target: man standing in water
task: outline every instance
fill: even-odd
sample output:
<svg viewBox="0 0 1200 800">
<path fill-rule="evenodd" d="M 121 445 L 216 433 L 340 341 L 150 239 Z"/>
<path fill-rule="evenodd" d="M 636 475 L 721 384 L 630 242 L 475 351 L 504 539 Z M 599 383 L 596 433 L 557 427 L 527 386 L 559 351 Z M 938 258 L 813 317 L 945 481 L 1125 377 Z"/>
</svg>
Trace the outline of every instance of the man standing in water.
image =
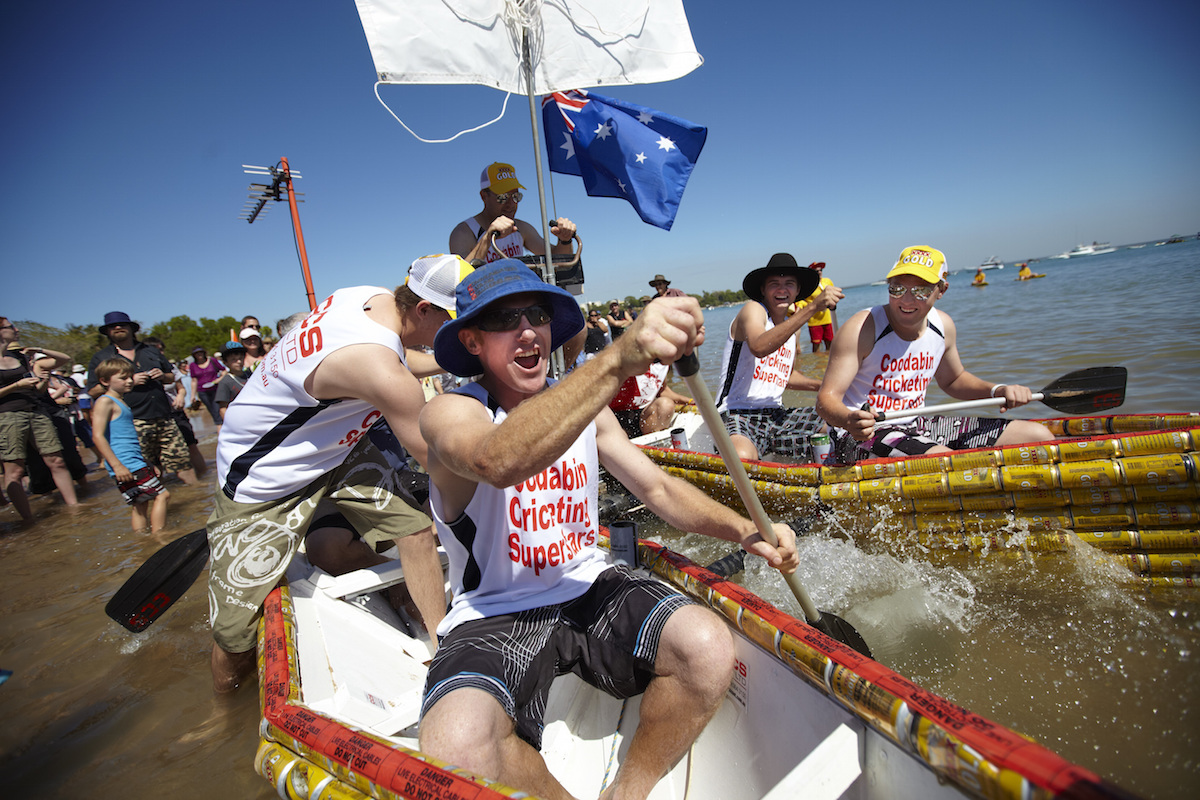
<svg viewBox="0 0 1200 800">
<path fill-rule="evenodd" d="M 769 546 L 750 522 L 680 479 L 668 476 L 629 442 L 606 403 L 626 378 L 643 373 L 654 360 L 671 363 L 703 341 L 701 309 L 692 297 L 654 302 L 621 339 L 547 389 L 548 354 L 584 324 L 579 309 L 568 292 L 539 282 L 522 263 L 506 259 L 478 269 L 457 287 L 457 318 L 437 333 L 436 360 L 456 375 L 482 375 L 479 381 L 432 399 L 421 416 L 421 431 L 429 445 L 430 499 L 441 542 L 448 552 L 454 597 L 439 630 L 440 645 L 428 672 L 420 733 L 421 750 L 478 774 L 547 798 L 568 797 L 538 753 L 546 698 L 556 674 L 571 671 L 618 698 L 642 694 L 641 720 L 623 764 L 604 796 L 644 797 L 701 732 L 722 701 L 733 673 L 732 643 L 724 622 L 671 588 L 608 562 L 596 545 L 598 461 L 673 526 L 741 544 L 779 569 L 792 571 L 798 562 L 792 530 L 776 524 L 780 549 Z"/>
<path fill-rule="evenodd" d="M 1033 392 L 1026 386 L 987 382 L 964 369 L 956 347 L 956 327 L 949 316 L 934 309 L 934 304 L 948 291 L 946 258 L 942 252 L 927 246 L 906 247 L 887 276 L 889 303 L 858 312 L 845 323 L 834 342 L 825 375 L 818 393 L 818 412 L 834 430 L 831 434 L 835 453 L 853 452 L 856 458 L 887 458 L 1054 439 L 1052 432 L 1042 424 L 1026 420 L 1007 421 L 991 418 L 928 416 L 904 417 L 876 424 L 875 413 L 923 407 L 927 387 L 933 379 L 948 396 L 962 400 L 1004 396 L 1002 411 L 1029 403 Z"/>
<path fill-rule="evenodd" d="M 365 285 L 338 290 L 281 339 L 227 410 L 217 447 L 218 492 L 207 526 L 212 555 L 209 589 L 213 633 L 212 670 L 215 692 L 231 692 L 254 670 L 256 625 L 264 599 L 286 570 L 322 499 L 328 499 L 370 545 L 386 539 L 396 540 L 410 591 L 427 627 L 434 629 L 444 614 L 445 600 L 442 573 L 430 521 L 392 464 L 403 464 L 409 455 L 425 465 L 426 449 L 416 422 L 424 401 L 423 389 L 406 362 L 405 347 L 430 346 L 438 329 L 454 315 L 454 286 L 472 268 L 457 256 L 437 255 L 414 260 L 405 283 L 394 291 Z M 385 419 L 399 444 L 373 430 Z M 368 548 L 363 566 L 378 562 Z"/>
</svg>

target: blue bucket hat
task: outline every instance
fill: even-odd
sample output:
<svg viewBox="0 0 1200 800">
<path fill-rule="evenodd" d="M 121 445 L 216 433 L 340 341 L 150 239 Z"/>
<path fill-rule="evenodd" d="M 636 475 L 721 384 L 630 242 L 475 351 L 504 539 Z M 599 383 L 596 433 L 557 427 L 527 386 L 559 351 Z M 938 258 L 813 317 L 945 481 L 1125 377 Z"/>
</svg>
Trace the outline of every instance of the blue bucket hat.
<svg viewBox="0 0 1200 800">
<path fill-rule="evenodd" d="M 551 325 L 551 348 L 557 349 L 583 329 L 585 323 L 582 313 L 573 297 L 565 290 L 542 282 L 527 265 L 515 259 L 502 259 L 477 269 L 458 283 L 456 290 L 456 318 L 441 327 L 435 337 L 434 354 L 438 363 L 453 374 L 466 377 L 481 374 L 483 369 L 478 357 L 468 352 L 458 337 L 459 330 L 472 325 L 481 312 L 494 302 L 516 294 L 535 293 L 542 295 L 551 303 L 553 318 Z"/>
</svg>

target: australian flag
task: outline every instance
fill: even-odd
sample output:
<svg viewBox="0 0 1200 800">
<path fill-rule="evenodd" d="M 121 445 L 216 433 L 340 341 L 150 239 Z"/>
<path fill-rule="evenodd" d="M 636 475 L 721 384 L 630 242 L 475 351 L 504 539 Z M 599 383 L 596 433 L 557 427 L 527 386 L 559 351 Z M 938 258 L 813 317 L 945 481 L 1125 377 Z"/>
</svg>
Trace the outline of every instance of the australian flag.
<svg viewBox="0 0 1200 800">
<path fill-rule="evenodd" d="M 667 230 L 671 229 L 684 190 L 707 136 L 707 128 L 652 109 L 581 90 L 572 90 L 544 96 L 542 111 L 550 168 L 554 172 L 582 176 L 587 195 L 622 198 L 630 202 L 643 221 Z"/>
</svg>

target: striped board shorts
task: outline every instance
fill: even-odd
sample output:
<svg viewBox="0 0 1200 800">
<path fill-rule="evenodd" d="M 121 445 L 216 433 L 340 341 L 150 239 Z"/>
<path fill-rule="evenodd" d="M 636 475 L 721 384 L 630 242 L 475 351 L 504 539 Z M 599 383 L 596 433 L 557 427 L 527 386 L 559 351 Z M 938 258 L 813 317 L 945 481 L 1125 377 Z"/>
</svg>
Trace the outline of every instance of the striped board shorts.
<svg viewBox="0 0 1200 800">
<path fill-rule="evenodd" d="M 994 445 L 1008 424 L 1007 420 L 986 417 L 952 416 L 927 416 L 899 425 L 877 426 L 875 433 L 870 439 L 856 443 L 858 459 L 902 457 L 923 454 L 939 444 L 955 451 Z M 838 445 L 850 437 L 844 431 L 830 432 L 834 453 L 842 452 Z M 848 441 L 843 446 L 850 446 Z"/>
<path fill-rule="evenodd" d="M 771 453 L 790 458 L 810 458 L 809 441 L 812 435 L 824 429 L 825 425 L 813 407 L 780 407 L 782 408 L 731 410 L 723 411 L 721 416 L 730 435 L 740 435 L 752 441 L 761 457 Z"/>
<path fill-rule="evenodd" d="M 159 495 L 164 488 L 154 469 L 149 465 L 133 472 L 131 481 L 125 482 L 115 481 L 126 504 L 131 505 L 148 502 Z"/>
<path fill-rule="evenodd" d="M 495 698 L 514 721 L 516 733 L 536 749 L 540 749 L 547 700 L 554 677 L 572 673 L 612 696 L 623 699 L 643 693 L 653 677 L 660 636 L 671 614 L 694 601 L 669 586 L 634 573 L 623 566 L 615 566 L 602 573 L 582 596 L 569 602 L 460 623 L 441 639 L 427 675 L 422 715 L 453 690 L 467 688 L 482 690 Z"/>
</svg>

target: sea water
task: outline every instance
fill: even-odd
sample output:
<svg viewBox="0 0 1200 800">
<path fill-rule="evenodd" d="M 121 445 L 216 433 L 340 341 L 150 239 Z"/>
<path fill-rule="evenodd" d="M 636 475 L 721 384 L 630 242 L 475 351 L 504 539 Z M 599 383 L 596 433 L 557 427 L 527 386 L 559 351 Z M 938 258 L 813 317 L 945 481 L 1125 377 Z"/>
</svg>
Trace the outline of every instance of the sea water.
<svg viewBox="0 0 1200 800">
<path fill-rule="evenodd" d="M 1191 798 L 1200 784 L 1200 669 L 1200 590 L 1148 590 L 1113 560 L 1086 548 L 1052 556 L 965 558 L 939 561 L 860 548 L 833 530 L 817 530 L 800 540 L 801 578 L 820 606 L 848 619 L 860 630 L 881 662 L 969 709 L 1031 736 L 1063 755 L 1148 798 Z M 85 509 L 69 514 L 52 498 L 33 500 L 38 526 L 19 530 L 12 508 L 0 508 L 0 667 L 14 673 L 0 688 L 0 775 L 7 797 L 272 798 L 275 791 L 253 771 L 258 719 L 256 687 L 246 687 L 230 701 L 215 701 L 211 693 L 205 576 L 146 633 L 132 635 L 104 616 L 104 603 L 161 542 L 129 531 L 129 513 L 105 473 L 93 471 Z M 1200 292 L 1200 243 L 1189 242 L 1031 265 L 1046 278 L 1017 284 L 1013 267 L 988 272 L 989 287 L 970 288 L 973 267 L 950 277 L 951 290 L 937 305 L 956 321 L 964 365 L 983 378 L 1039 388 L 1072 369 L 1113 364 L 1130 368 L 1126 412 L 1200 411 L 1200 325 L 1193 307 Z M 202 527 L 211 508 L 212 474 L 200 487 L 171 483 L 170 537 Z M 703 375 L 715 387 L 724 334 L 736 308 L 706 312 L 710 342 L 701 349 Z M 745 581 L 754 590 L 796 615 L 801 613 L 777 576 L 749 558 Z M 837 310 L 840 320 L 887 297 L 883 286 L 852 287 Z M 722 542 L 662 533 L 703 564 L 729 551 Z M 802 341 L 801 369 L 821 375 L 827 354 L 810 354 Z M 211 467 L 215 432 L 196 416 L 201 445 Z M 1030 417 L 1052 413 L 1036 404 L 1014 413 Z M 788 394 L 789 404 L 812 404 L 812 394 Z M 836 282 L 839 266 L 833 262 L 825 273 Z"/>
</svg>

